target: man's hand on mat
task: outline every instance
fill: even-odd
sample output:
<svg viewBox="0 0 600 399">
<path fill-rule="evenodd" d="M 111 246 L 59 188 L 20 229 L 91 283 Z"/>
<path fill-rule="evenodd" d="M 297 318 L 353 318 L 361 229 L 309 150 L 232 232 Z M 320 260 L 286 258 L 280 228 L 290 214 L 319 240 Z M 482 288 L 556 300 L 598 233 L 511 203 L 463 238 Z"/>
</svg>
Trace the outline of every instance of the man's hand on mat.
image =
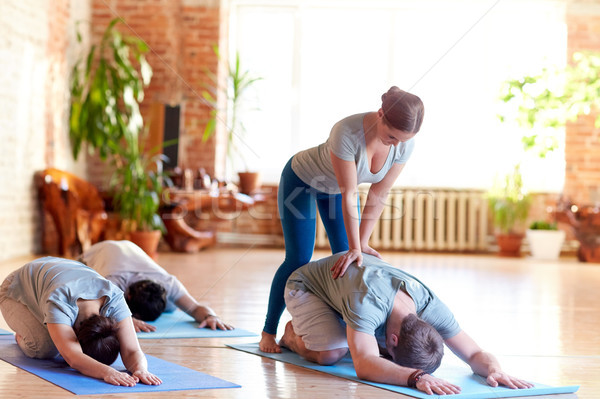
<svg viewBox="0 0 600 399">
<path fill-rule="evenodd" d="M 221 330 L 230 330 L 234 329 L 234 327 L 221 321 L 219 317 L 215 315 L 209 315 L 199 324 L 198 328 L 209 328 L 213 330 L 216 330 L 217 328 Z"/>
<path fill-rule="evenodd" d="M 437 378 L 429 374 L 424 374 L 421 378 L 416 385 L 417 389 L 430 395 L 434 394 L 443 395 L 459 394 L 461 392 L 461 388 L 442 379 Z"/>
<path fill-rule="evenodd" d="M 331 269 L 333 279 L 343 276 L 350 264 L 356 261 L 358 266 L 362 266 L 362 254 L 360 249 L 351 249 L 343 255 L 339 257 L 335 264 Z"/>
<path fill-rule="evenodd" d="M 493 387 L 496 387 L 500 384 L 512 389 L 521 389 L 532 388 L 534 385 L 528 382 L 511 376 L 501 371 L 495 372 L 489 374 L 487 378 L 487 384 Z"/>
<path fill-rule="evenodd" d="M 156 327 L 147 323 L 143 321 L 132 317 L 133 324 L 135 329 L 135 332 L 152 332 L 156 331 Z"/>
<path fill-rule="evenodd" d="M 145 370 L 141 370 L 133 373 L 133 377 L 134 376 L 138 378 L 141 383 L 148 385 L 158 385 L 162 384 L 162 380 L 153 374 Z"/>
<path fill-rule="evenodd" d="M 127 373 L 116 370 L 111 368 L 108 375 L 104 376 L 104 381 L 110 384 L 118 386 L 127 386 L 131 387 L 136 385 L 139 380 L 139 378 L 131 375 Z"/>
</svg>

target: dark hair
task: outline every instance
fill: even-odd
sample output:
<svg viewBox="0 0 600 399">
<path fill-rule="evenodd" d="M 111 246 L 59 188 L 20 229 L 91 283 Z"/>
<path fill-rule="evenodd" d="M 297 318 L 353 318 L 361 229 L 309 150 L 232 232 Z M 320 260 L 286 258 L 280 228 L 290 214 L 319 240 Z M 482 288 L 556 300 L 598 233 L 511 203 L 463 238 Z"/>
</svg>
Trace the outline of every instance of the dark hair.
<svg viewBox="0 0 600 399">
<path fill-rule="evenodd" d="M 420 129 L 423 120 L 424 112 L 424 105 L 419 97 L 410 93 L 404 91 L 393 85 L 387 92 L 382 95 L 382 108 L 384 115 L 384 121 L 392 128 L 406 132 L 413 133 L 417 133 Z"/>
<path fill-rule="evenodd" d="M 118 330 L 117 321 L 113 318 L 98 315 L 94 315 L 83 321 L 75 331 L 78 340 L 81 346 L 83 353 L 104 364 L 108 365 L 112 364 L 116 360 L 119 353 L 120 345 L 117 335 Z"/>
<path fill-rule="evenodd" d="M 403 319 L 398 341 L 398 346 L 394 349 L 395 355 L 395 362 L 400 365 L 406 367 L 421 369 L 428 373 L 433 373 L 440 366 L 443 355 L 443 347 L 444 343 L 442 337 L 432 326 L 413 314 L 410 314 Z"/>
<path fill-rule="evenodd" d="M 126 301 L 134 317 L 144 321 L 154 321 L 163 313 L 166 307 L 166 290 L 159 284 L 150 280 L 142 280 L 134 283 L 129 286 L 126 296 Z"/>
</svg>

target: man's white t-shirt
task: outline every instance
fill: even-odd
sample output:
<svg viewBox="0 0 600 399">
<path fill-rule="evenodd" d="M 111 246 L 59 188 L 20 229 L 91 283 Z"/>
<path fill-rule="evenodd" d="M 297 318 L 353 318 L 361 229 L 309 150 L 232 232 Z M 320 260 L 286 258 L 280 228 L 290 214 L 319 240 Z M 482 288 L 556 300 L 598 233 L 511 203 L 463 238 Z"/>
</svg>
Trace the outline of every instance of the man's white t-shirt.
<svg viewBox="0 0 600 399">
<path fill-rule="evenodd" d="M 176 309 L 175 302 L 188 292 L 176 277 L 168 273 L 138 246 L 127 240 L 120 241 L 106 240 L 93 245 L 81 255 L 81 259 L 84 263 L 95 270 L 101 275 L 116 285 L 126 293 L 129 285 L 142 280 L 151 280 L 163 286 L 166 291 L 167 303 L 165 311 L 170 312 Z"/>
</svg>

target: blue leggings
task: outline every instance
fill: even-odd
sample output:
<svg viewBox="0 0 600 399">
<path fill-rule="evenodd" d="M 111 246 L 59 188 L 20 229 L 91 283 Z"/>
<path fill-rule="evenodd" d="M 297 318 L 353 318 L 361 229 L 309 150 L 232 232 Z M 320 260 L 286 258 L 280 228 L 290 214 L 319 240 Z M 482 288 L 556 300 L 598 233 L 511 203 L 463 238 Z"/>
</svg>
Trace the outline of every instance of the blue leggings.
<svg viewBox="0 0 600 399">
<path fill-rule="evenodd" d="M 330 243 L 332 253 L 347 251 L 349 247 L 343 219 L 341 194 L 326 194 L 313 188 L 302 181 L 291 168 L 291 159 L 283 170 L 278 190 L 278 208 L 283 230 L 285 246 L 285 260 L 278 269 L 273 279 L 270 292 L 268 310 L 265 322 L 264 331 L 270 334 L 276 334 L 278 323 L 285 306 L 283 295 L 286 283 L 289 276 L 297 269 L 311 260 L 315 245 L 316 223 L 316 212 L 317 206 Z"/>
</svg>

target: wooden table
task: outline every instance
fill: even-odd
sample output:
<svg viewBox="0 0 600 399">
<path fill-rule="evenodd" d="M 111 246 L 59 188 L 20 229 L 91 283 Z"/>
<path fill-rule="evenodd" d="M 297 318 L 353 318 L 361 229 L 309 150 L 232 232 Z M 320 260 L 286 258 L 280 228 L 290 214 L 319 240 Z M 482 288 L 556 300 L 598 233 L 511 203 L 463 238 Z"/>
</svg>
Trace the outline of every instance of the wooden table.
<svg viewBox="0 0 600 399">
<path fill-rule="evenodd" d="M 191 213 L 217 211 L 226 213 L 240 211 L 248 209 L 254 205 L 255 201 L 252 197 L 244 194 L 227 191 L 196 190 L 168 189 L 164 192 L 161 216 L 167 230 L 165 238 L 173 251 L 182 252 L 196 252 L 203 248 L 216 244 L 216 237 L 213 231 L 198 231 L 186 223 L 185 216 Z"/>
</svg>

